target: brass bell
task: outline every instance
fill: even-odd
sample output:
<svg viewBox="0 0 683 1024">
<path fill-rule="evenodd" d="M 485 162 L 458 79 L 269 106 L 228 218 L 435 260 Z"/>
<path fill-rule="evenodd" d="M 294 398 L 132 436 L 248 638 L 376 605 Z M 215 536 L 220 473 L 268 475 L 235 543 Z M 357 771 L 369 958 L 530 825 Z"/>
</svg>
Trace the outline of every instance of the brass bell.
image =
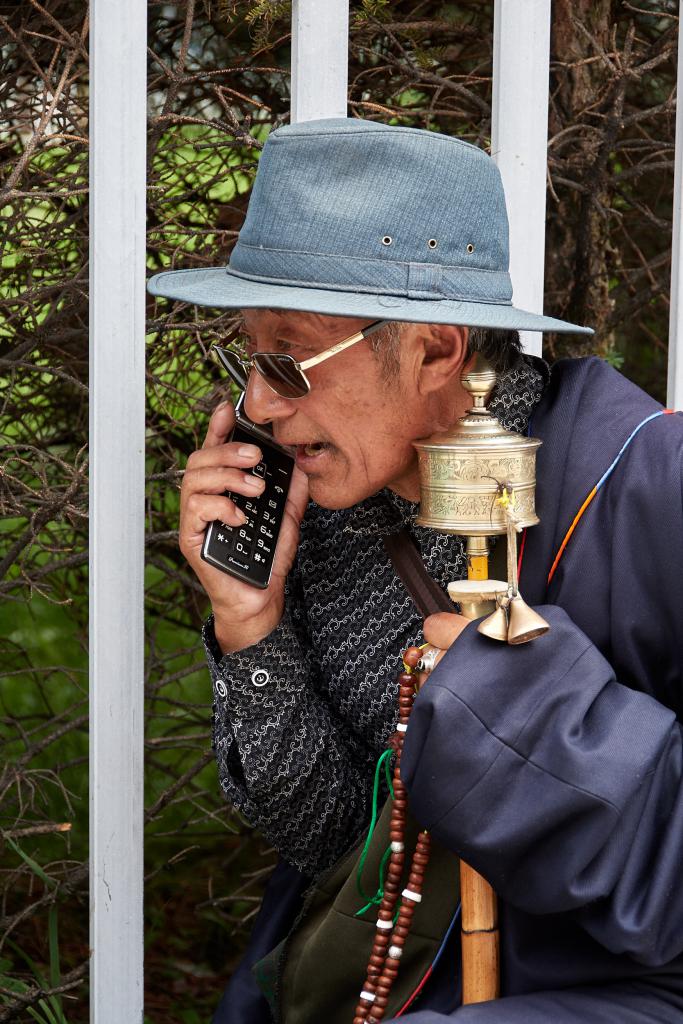
<svg viewBox="0 0 683 1024">
<path fill-rule="evenodd" d="M 494 612 L 481 621 L 477 627 L 479 633 L 492 639 L 504 642 L 508 641 L 508 619 L 506 605 L 499 603 Z"/>
<path fill-rule="evenodd" d="M 520 595 L 517 594 L 509 600 L 508 609 L 508 621 L 507 642 L 512 645 L 519 645 L 530 641 L 548 632 L 550 628 L 549 624 L 531 608 L 525 602 Z"/>
</svg>

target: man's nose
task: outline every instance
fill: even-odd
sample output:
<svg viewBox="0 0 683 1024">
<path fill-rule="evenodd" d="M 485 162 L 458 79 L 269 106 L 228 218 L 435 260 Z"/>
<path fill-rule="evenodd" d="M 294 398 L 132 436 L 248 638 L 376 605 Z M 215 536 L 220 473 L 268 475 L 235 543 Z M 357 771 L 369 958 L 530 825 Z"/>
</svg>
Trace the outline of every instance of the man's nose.
<svg viewBox="0 0 683 1024">
<path fill-rule="evenodd" d="M 294 403 L 283 398 L 275 393 L 265 382 L 253 367 L 249 376 L 244 405 L 245 414 L 255 423 L 264 424 L 289 417 L 295 412 Z"/>
</svg>

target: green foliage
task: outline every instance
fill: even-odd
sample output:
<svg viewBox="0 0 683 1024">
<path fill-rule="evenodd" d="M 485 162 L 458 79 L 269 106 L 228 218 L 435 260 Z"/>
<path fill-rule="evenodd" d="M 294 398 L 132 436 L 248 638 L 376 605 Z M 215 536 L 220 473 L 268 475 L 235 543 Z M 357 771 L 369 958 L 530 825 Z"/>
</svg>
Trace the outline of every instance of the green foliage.
<svg viewBox="0 0 683 1024">
<path fill-rule="evenodd" d="M 619 371 L 623 367 L 625 360 L 625 355 L 612 347 L 605 352 L 604 358 L 607 363 Z"/>
<path fill-rule="evenodd" d="M 254 44 L 256 48 L 266 47 L 278 21 L 287 22 L 291 21 L 292 0 L 251 0 L 246 16 L 247 23 L 252 27 Z M 238 3 L 233 3 L 233 13 L 237 13 Z"/>
<path fill-rule="evenodd" d="M 57 926 L 57 908 L 52 906 L 49 916 L 48 935 L 50 962 L 49 979 L 45 977 L 42 971 L 31 958 L 13 940 L 7 940 L 7 945 L 28 968 L 32 977 L 42 991 L 60 987 L 59 952 Z M 37 1000 L 33 1005 L 29 1005 L 26 1010 L 30 1018 L 38 1024 L 70 1024 L 64 1013 L 61 995 L 51 994 Z M 5 973 L 12 966 L 10 960 L 2 959 L 0 963 L 0 986 L 14 992 L 25 996 L 33 991 L 31 985 Z M 0 995 L 3 1005 L 12 1004 L 11 996 L 7 995 Z"/>
<path fill-rule="evenodd" d="M 391 7 L 391 0 L 361 0 L 360 8 L 355 12 L 356 22 L 359 26 L 368 21 L 372 20 L 381 22 L 388 21 L 392 14 Z"/>
</svg>

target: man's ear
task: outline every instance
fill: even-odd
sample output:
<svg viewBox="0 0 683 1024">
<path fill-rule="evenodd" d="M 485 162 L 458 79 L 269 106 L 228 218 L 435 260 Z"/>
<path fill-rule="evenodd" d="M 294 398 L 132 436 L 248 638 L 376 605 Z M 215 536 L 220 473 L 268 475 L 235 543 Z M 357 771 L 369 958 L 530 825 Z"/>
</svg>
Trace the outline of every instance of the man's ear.
<svg viewBox="0 0 683 1024">
<path fill-rule="evenodd" d="M 420 364 L 418 372 L 418 387 L 421 393 L 425 394 L 439 390 L 453 381 L 459 381 L 468 358 L 468 345 L 469 329 L 465 326 L 429 324 L 420 333 L 420 347 L 419 352 Z"/>
</svg>

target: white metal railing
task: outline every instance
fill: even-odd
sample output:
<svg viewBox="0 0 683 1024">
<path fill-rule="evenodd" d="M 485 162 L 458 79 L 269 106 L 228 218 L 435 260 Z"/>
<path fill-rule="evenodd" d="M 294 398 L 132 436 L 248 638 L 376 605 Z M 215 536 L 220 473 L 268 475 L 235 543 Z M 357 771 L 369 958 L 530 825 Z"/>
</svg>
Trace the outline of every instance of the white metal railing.
<svg viewBox="0 0 683 1024">
<path fill-rule="evenodd" d="M 142 923 L 144 433 L 145 66 L 146 6 L 137 0 L 93 0 L 91 37 L 90 286 L 91 483 L 90 488 L 91 856 L 91 1021 L 95 1024 L 140 1024 L 143 1018 Z M 516 305 L 542 313 L 546 174 L 550 0 L 495 0 L 492 150 L 502 174 L 510 218 L 511 271 Z M 346 115 L 348 7 L 346 0 L 294 0 L 292 32 L 292 121 Z M 669 376 L 669 405 L 683 405 L 683 356 L 680 352 L 683 268 L 680 256 L 683 113 L 678 109 Z M 528 332 L 524 339 L 527 350 L 540 351 L 541 335 Z M 679 78 L 683 71 L 683 56 L 679 51 Z"/>
<path fill-rule="evenodd" d="M 297 122 L 322 118 L 345 117 L 347 113 L 348 69 L 348 32 L 349 10 L 347 0 L 293 0 L 292 11 L 291 82 L 291 122 Z"/>
<path fill-rule="evenodd" d="M 682 229 L 683 151 L 683 104 L 677 103 L 676 118 L 674 192 L 671 283 L 669 334 L 667 400 L 667 404 L 670 408 L 683 409 L 683 316 L 683 261 L 681 257 Z M 683 82 L 683 49 L 679 37 L 677 75 L 677 83 Z M 679 16 L 683 11 L 683 2 L 679 7 Z"/>
<path fill-rule="evenodd" d="M 492 155 L 500 170 L 505 192 L 510 228 L 510 268 L 515 306 L 537 313 L 543 313 L 548 102 L 551 0 L 494 0 L 494 29 L 492 117 Z M 525 351 L 541 355 L 542 333 L 520 331 Z"/>
<path fill-rule="evenodd" d="M 91 13 L 90 146 L 90 790 L 91 1021 L 95 1024 L 143 1024 L 143 623 L 145 360 L 146 5 L 138 0 L 93 0 Z"/>
</svg>

